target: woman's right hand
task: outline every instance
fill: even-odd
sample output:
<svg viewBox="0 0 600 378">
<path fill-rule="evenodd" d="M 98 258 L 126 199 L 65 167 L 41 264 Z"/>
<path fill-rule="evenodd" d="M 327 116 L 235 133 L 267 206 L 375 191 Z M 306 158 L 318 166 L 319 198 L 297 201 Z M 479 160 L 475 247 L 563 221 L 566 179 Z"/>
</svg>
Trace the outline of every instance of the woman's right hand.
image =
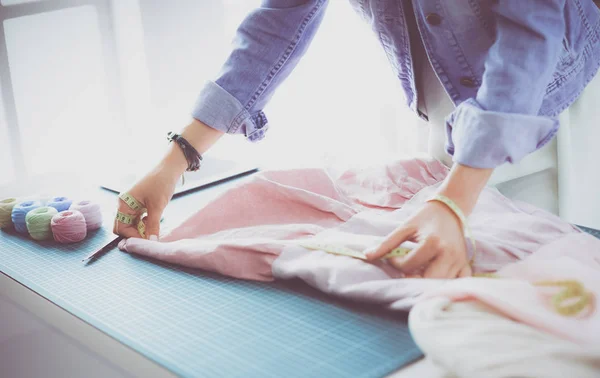
<svg viewBox="0 0 600 378">
<path fill-rule="evenodd" d="M 127 191 L 147 209 L 147 216 L 144 220 L 146 230 L 145 235 L 150 240 L 157 240 L 160 233 L 160 220 L 163 212 L 173 195 L 176 184 L 185 169 L 185 159 L 177 161 L 167 157 L 133 186 L 133 187 Z M 116 234 L 126 237 L 141 237 L 138 231 L 137 222 L 131 225 L 118 222 L 115 220 L 113 231 Z M 135 215 L 136 214 L 123 200 L 119 199 L 118 211 L 127 214 Z"/>
<path fill-rule="evenodd" d="M 146 237 L 151 240 L 157 240 L 160 232 L 160 220 L 163 212 L 173 195 L 176 184 L 188 166 L 186 159 L 179 146 L 172 143 L 167 153 L 160 163 L 127 191 L 146 208 L 148 215 L 144 220 L 146 229 Z M 207 151 L 224 133 L 212 128 L 194 118 L 191 123 L 184 128 L 181 134 L 201 154 Z M 137 224 L 128 225 L 114 221 L 113 232 L 124 237 L 141 237 L 137 229 Z M 118 211 L 127 214 L 135 215 L 134 211 L 130 209 L 126 203 L 119 199 Z"/>
</svg>

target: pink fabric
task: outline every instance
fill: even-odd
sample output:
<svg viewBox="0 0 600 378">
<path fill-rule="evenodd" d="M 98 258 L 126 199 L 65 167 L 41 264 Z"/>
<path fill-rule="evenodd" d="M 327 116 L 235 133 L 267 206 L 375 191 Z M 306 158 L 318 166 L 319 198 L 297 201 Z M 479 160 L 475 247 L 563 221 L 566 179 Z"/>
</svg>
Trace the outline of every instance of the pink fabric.
<svg viewBox="0 0 600 378">
<path fill-rule="evenodd" d="M 308 252 L 301 247 L 287 246 L 274 262 L 273 271 L 276 277 L 288 279 L 298 277 L 325 292 L 357 300 L 381 304 L 392 309 L 409 310 L 420 298 L 421 294 L 447 284 L 448 280 L 414 279 L 402 278 L 401 274 L 384 262 L 366 263 L 358 259 L 336 256 L 320 251 Z M 549 214 L 541 216 L 527 206 L 524 211 L 519 204 L 511 202 L 494 190 L 486 189 L 482 194 L 475 210 L 470 219 L 472 231 L 477 241 L 477 253 L 474 265 L 475 273 L 494 272 L 509 264 L 525 258 L 543 246 L 570 235 L 580 235 L 572 226 Z M 416 194 L 400 209 L 393 211 L 362 211 L 343 224 L 320 232 L 314 238 L 359 249 L 372 245 L 406 219 L 435 193 L 437 184 L 425 188 Z"/>
<path fill-rule="evenodd" d="M 272 171 L 261 173 L 248 182 L 229 190 L 196 213 L 157 242 L 140 239 L 130 239 L 120 245 L 121 249 L 178 264 L 213 271 L 238 278 L 265 281 L 272 280 L 271 264 L 284 247 L 276 241 L 311 237 L 327 229 L 342 225 L 367 206 L 383 208 L 387 211 L 401 207 L 408 198 L 426 186 L 443 180 L 447 173 L 447 167 L 436 161 L 413 160 L 397 162 L 386 166 L 344 172 L 336 179 L 323 169 L 304 169 L 284 171 Z M 362 191 L 360 196 L 356 195 L 360 187 Z M 380 195 L 385 190 L 385 196 Z"/>
<path fill-rule="evenodd" d="M 447 280 L 409 279 L 383 261 L 371 263 L 343 256 L 336 256 L 320 251 L 310 251 L 289 242 L 298 239 L 309 238 L 362 250 L 375 244 L 415 212 L 435 191 L 448 172 L 445 166 L 434 160 L 407 160 L 365 169 L 350 170 L 336 175 L 321 169 L 307 169 L 265 172 L 226 192 L 192 216 L 158 242 L 131 238 L 120 246 L 123 250 L 178 264 L 204 269 L 243 279 L 260 280 L 299 278 L 319 289 L 330 294 L 378 304 L 397 310 L 407 310 L 427 293 L 468 298 L 474 297 L 496 303 L 510 315 L 548 330 L 553 329 L 559 324 L 540 298 L 533 312 L 511 309 L 512 298 L 538 298 L 542 290 L 522 281 L 481 279 Z M 484 190 L 469 221 L 478 246 L 474 267 L 475 272 L 493 272 L 503 268 L 502 274 L 521 280 L 558 274 L 564 258 L 574 263 L 559 277 L 578 278 L 580 273 L 575 260 L 586 257 L 597 264 L 600 242 L 588 236 L 556 217 L 526 204 L 510 201 L 493 189 Z M 536 323 L 537 316 L 544 311 L 549 314 L 545 323 Z M 576 322 L 566 328 L 562 335 L 573 335 Z M 572 243 L 578 244 L 578 253 L 571 256 Z M 588 270 L 589 285 L 595 285 Z"/>
<path fill-rule="evenodd" d="M 542 247 L 533 255 L 522 261 L 508 265 L 497 273 L 504 279 L 471 278 L 452 281 L 443 286 L 426 293 L 423 298 L 435 296 L 447 296 L 454 300 L 464 300 L 475 299 L 488 304 L 513 319 L 576 342 L 590 344 L 600 348 L 600 316 L 594 302 L 578 316 L 568 317 L 558 314 L 551 305 L 551 296 L 559 291 L 561 287 L 541 287 L 532 285 L 536 282 L 555 280 L 576 280 L 585 286 L 586 291 L 592 293 L 594 298 L 600 297 L 600 242 L 594 237 L 584 234 L 573 234 L 555 241 Z"/>
</svg>

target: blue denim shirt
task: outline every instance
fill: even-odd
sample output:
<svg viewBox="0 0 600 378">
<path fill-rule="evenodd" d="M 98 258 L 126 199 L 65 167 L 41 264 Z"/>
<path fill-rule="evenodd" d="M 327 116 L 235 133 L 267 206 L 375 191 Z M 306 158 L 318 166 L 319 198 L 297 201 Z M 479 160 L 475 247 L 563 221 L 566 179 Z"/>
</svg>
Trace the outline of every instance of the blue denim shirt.
<svg viewBox="0 0 600 378">
<path fill-rule="evenodd" d="M 558 128 L 557 115 L 575 101 L 586 85 L 595 75 L 600 64 L 600 12 L 592 0 L 419 0 L 353 0 L 349 2 L 370 25 L 383 46 L 395 74 L 402 84 L 408 106 L 423 117 L 417 108 L 419 96 L 414 67 L 430 63 L 456 107 L 446 120 L 447 140 L 446 149 L 455 162 L 472 167 L 493 168 L 506 162 L 515 162 L 541 147 L 553 138 Z M 197 119 L 216 129 L 229 133 L 242 133 L 252 142 L 263 138 L 268 128 L 267 119 L 262 110 L 283 80 L 290 74 L 307 49 L 324 15 L 328 0 L 264 0 L 261 6 L 248 15 L 238 29 L 233 50 L 215 81 L 207 82 L 200 94 L 192 114 Z M 423 43 L 429 62 L 413 59 L 414 43 Z"/>
</svg>

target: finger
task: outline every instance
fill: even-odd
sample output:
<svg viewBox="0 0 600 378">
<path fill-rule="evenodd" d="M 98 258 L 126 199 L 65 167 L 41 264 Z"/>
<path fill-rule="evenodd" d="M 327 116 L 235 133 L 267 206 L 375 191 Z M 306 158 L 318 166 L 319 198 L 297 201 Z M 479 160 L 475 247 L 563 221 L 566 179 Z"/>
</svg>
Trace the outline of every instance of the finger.
<svg viewBox="0 0 600 378">
<path fill-rule="evenodd" d="M 397 247 L 402 243 L 413 237 L 415 233 L 415 229 L 412 227 L 404 227 L 404 226 L 395 230 L 384 239 L 378 246 L 369 249 L 365 251 L 365 253 L 367 260 L 373 260 L 378 259 L 384 256 L 392 250 Z"/>
<path fill-rule="evenodd" d="M 469 277 L 472 276 L 472 270 L 470 265 L 468 264 L 467 264 L 459 271 L 458 275 L 458 279 L 459 278 Z"/>
<path fill-rule="evenodd" d="M 121 198 L 117 198 L 118 204 L 118 211 L 130 215 L 134 215 L 139 213 L 129 207 Z"/>
<path fill-rule="evenodd" d="M 124 233 L 131 233 L 126 229 L 132 229 L 132 225 L 117 222 L 115 218 L 113 225 L 113 233 L 125 236 Z M 124 201 L 117 197 L 117 211 L 134 217 L 137 213 L 128 206 Z"/>
<path fill-rule="evenodd" d="M 392 265 L 395 268 L 405 273 L 405 275 L 418 275 L 420 278 L 423 274 L 423 269 L 410 270 L 406 269 L 404 263 L 405 265 L 406 257 L 408 256 L 403 256 L 401 257 L 397 257 L 391 258 L 387 260 L 391 266 Z M 422 263 L 426 266 L 431 260 Z"/>
<path fill-rule="evenodd" d="M 450 274 L 450 269 L 453 261 L 447 258 L 442 255 L 438 255 L 438 257 L 432 260 L 425 269 L 423 276 L 424 278 L 437 279 L 452 278 L 448 275 Z"/>
<path fill-rule="evenodd" d="M 146 235 L 149 240 L 157 240 L 160 233 L 160 223 L 161 215 L 159 211 L 152 211 L 148 210 L 148 215 L 145 219 L 146 231 Z"/>
<path fill-rule="evenodd" d="M 149 247 L 150 242 L 146 240 L 138 238 L 139 239 L 125 239 L 121 241 L 118 245 L 118 247 L 121 251 L 130 253 L 134 254 L 147 255 L 152 248 Z"/>
<path fill-rule="evenodd" d="M 430 237 L 421 243 L 404 257 L 393 258 L 393 266 L 404 272 L 411 272 L 416 270 L 427 264 L 440 253 L 439 242 L 436 238 Z"/>
<path fill-rule="evenodd" d="M 442 278 L 448 278 L 452 279 L 456 278 L 461 270 L 464 266 L 465 262 L 461 260 L 458 260 L 454 259 L 449 265 L 447 276 Z"/>
<path fill-rule="evenodd" d="M 120 223 L 115 220 L 113 228 L 113 233 L 127 238 L 140 238 L 140 235 L 136 227 L 133 227 L 132 225 Z"/>
<path fill-rule="evenodd" d="M 147 240 L 138 238 L 138 239 L 131 238 L 125 240 L 121 243 L 119 243 L 118 247 L 121 251 L 133 254 L 145 256 L 155 259 L 173 263 L 180 260 L 182 254 L 187 254 L 190 252 L 185 249 L 174 249 L 174 247 L 166 243 L 157 243 Z"/>
</svg>

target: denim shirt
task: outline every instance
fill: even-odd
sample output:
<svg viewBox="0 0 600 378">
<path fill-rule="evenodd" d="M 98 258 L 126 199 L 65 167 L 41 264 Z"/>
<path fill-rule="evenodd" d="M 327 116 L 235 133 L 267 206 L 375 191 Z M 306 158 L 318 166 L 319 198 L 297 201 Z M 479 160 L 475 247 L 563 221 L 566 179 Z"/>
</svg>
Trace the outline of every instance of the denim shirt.
<svg viewBox="0 0 600 378">
<path fill-rule="evenodd" d="M 427 118 L 418 109 L 419 96 L 415 70 L 421 64 L 430 64 L 456 107 L 446 120 L 446 151 L 453 156 L 454 162 L 477 168 L 493 168 L 506 162 L 514 163 L 553 139 L 559 126 L 557 115 L 575 101 L 586 85 L 595 75 L 600 64 L 600 12 L 593 0 L 453 0 L 349 0 L 354 8 L 371 26 L 387 55 L 395 74 L 401 83 L 408 106 L 422 117 Z M 232 52 L 215 80 L 207 82 L 200 93 L 192 114 L 195 118 L 216 129 L 229 133 L 243 133 L 250 142 L 262 139 L 269 127 L 263 109 L 282 81 L 290 74 L 309 46 L 324 16 L 327 0 L 264 0 L 261 6 L 247 15 L 237 31 Z M 415 41 L 423 44 L 429 62 L 413 59 Z"/>
</svg>

